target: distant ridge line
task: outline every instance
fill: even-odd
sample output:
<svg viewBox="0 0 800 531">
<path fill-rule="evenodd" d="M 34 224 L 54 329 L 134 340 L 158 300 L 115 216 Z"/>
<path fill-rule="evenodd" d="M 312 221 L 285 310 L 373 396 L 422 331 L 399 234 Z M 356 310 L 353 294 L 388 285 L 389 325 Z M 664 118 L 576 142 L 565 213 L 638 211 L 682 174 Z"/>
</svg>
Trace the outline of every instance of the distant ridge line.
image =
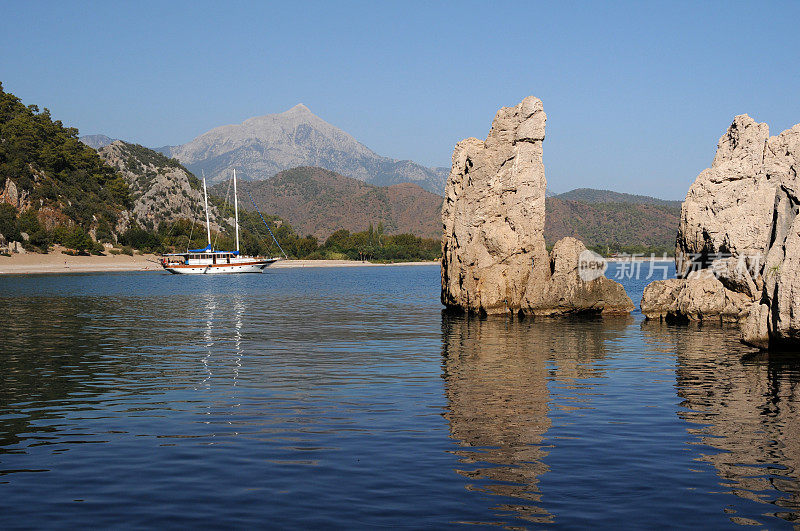
<svg viewBox="0 0 800 531">
<path fill-rule="evenodd" d="M 676 207 L 681 207 L 682 201 L 675 200 L 667 200 L 649 196 L 624 193 L 602 189 L 582 188 L 578 188 L 560 194 L 556 194 L 552 196 L 562 200 L 577 201 L 588 203 L 612 203 L 635 204 L 646 204 Z"/>
</svg>

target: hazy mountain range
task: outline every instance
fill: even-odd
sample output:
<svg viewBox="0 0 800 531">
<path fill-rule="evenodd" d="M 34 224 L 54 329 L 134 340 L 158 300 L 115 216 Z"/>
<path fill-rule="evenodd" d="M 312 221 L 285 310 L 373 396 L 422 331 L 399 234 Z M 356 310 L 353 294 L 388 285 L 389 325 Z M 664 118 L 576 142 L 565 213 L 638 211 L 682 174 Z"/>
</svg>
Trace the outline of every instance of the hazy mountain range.
<svg viewBox="0 0 800 531">
<path fill-rule="evenodd" d="M 19 241 L 24 231 L 29 237 L 28 245 L 45 250 L 50 244 L 76 240 L 75 249 L 95 249 L 98 241 L 111 242 L 137 224 L 153 230 L 164 221 L 194 221 L 202 203 L 200 182 L 177 161 L 144 147 L 115 141 L 106 135 L 92 135 L 75 142 L 75 131 L 51 120 L 48 114 L 22 104 L 14 95 L 3 92 L 0 84 L 0 98 L 6 106 L 7 122 L 15 125 L 4 130 L 7 146 L 0 170 L 0 240 Z M 400 184 L 377 186 L 323 168 L 304 166 L 281 171 L 264 181 L 244 182 L 239 196 L 244 207 L 251 193 L 265 215 L 280 216 L 304 234 L 315 234 L 321 239 L 342 228 L 355 232 L 381 224 L 387 234 L 408 232 L 437 239 L 441 233 L 441 195 L 433 194 L 399 176 L 403 168 L 420 177 L 416 182 L 432 186 L 432 170 L 410 163 L 381 158 L 344 133 L 313 116 L 305 107 L 298 106 L 286 113 L 254 119 L 201 136 L 195 143 L 207 142 L 206 160 L 217 160 L 212 155 L 228 149 L 229 159 L 253 149 L 253 137 L 274 137 L 275 150 L 282 146 L 285 164 L 299 153 L 312 158 L 338 151 L 341 157 L 328 160 L 344 165 L 353 163 L 354 153 L 361 157 L 361 176 L 382 184 L 398 180 Z M 547 198 L 546 240 L 551 243 L 564 236 L 575 236 L 590 246 L 629 246 L 673 248 L 679 215 L 679 203 L 601 190 L 580 189 Z M 392 179 L 367 172 L 366 162 L 395 168 Z M 176 156 L 189 157 L 191 144 L 175 148 Z M 230 216 L 230 208 L 216 199 L 212 204 Z M 215 186 L 214 193 L 225 197 L 225 182 Z M 227 138 L 228 148 L 217 146 L 212 138 Z M 316 152 L 299 150 L 296 146 L 317 146 Z M 100 146 L 100 154 L 84 144 Z"/>
<path fill-rule="evenodd" d="M 224 196 L 233 167 L 242 181 L 242 207 L 250 207 L 244 192 L 249 191 L 263 212 L 286 219 L 300 234 L 311 234 L 323 240 L 334 231 L 343 228 L 355 233 L 382 222 L 387 233 L 411 232 L 419 236 L 438 238 L 441 232 L 440 210 L 448 168 L 427 168 L 412 161 L 399 161 L 378 155 L 345 132 L 317 117 L 302 103 L 285 112 L 252 118 L 240 124 L 217 127 L 182 145 L 161 147 L 158 151 L 179 161 L 197 175 L 204 174 L 215 186 L 212 193 Z M 680 211 L 680 202 L 605 190 L 582 188 L 559 194 L 548 194 L 545 237 L 551 243 L 565 236 L 576 236 L 588 245 L 635 246 L 673 248 Z M 110 144 L 114 139 L 104 135 L 81 136 L 84 143 L 96 148 Z"/>
<path fill-rule="evenodd" d="M 412 182 L 431 192 L 442 194 L 449 168 L 430 168 L 408 160 L 396 160 L 378 155 L 350 135 L 316 116 L 304 104 L 299 104 L 285 112 L 251 118 L 240 124 L 217 127 L 182 145 L 161 147 L 156 150 L 177 159 L 197 175 L 204 174 L 213 183 L 229 178 L 232 169 L 236 168 L 239 175 L 246 180 L 265 180 L 284 170 L 302 166 L 321 167 L 375 185 L 388 185 Z"/>
<path fill-rule="evenodd" d="M 212 184 L 231 178 L 232 169 L 236 168 L 241 180 L 266 180 L 281 171 L 298 167 L 320 167 L 373 185 L 384 186 L 409 182 L 417 184 L 430 192 L 443 196 L 449 167 L 427 167 L 409 160 L 397 160 L 378 155 L 347 133 L 316 116 L 304 104 L 299 104 L 284 112 L 251 118 L 239 124 L 217 127 L 182 145 L 166 146 L 154 149 L 165 155 L 176 159 L 198 176 L 205 175 Z M 680 206 L 680 202 L 610 191 L 582 188 L 558 195 L 548 192 L 546 196 L 589 203 L 623 203 Z M 80 136 L 82 142 L 97 150 L 117 140 L 101 134 Z"/>
</svg>

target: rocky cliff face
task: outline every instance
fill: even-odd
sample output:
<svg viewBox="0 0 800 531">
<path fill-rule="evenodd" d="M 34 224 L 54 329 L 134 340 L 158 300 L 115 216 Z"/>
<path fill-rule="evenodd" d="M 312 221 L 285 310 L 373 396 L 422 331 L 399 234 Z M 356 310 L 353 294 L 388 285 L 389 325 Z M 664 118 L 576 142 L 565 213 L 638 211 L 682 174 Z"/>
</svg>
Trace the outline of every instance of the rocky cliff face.
<svg viewBox="0 0 800 531">
<path fill-rule="evenodd" d="M 692 255 L 700 257 L 700 267 L 707 267 L 717 254 L 730 254 L 736 256 L 750 256 L 764 253 L 769 244 L 776 189 L 789 177 L 786 165 L 779 162 L 776 152 L 785 141 L 786 132 L 770 140 L 767 124 L 757 123 L 746 114 L 736 117 L 726 133 L 720 139 L 717 152 L 711 167 L 701 173 L 690 188 L 682 207 L 681 218 L 677 241 L 676 255 L 682 267 L 681 273 L 685 275 Z"/>
<path fill-rule="evenodd" d="M 800 167 L 800 142 L 797 142 L 793 151 L 795 160 L 790 169 L 795 181 L 782 184 L 776 192 L 774 215 L 771 225 L 771 239 L 759 280 L 763 284 L 760 299 L 750 310 L 743 331 L 743 341 L 761 347 L 800 344 L 800 215 L 800 198 L 797 171 Z M 794 130 L 800 133 L 800 127 L 795 126 Z"/>
<path fill-rule="evenodd" d="M 16 185 L 12 179 L 8 178 L 5 181 L 2 191 L 0 191 L 0 204 L 9 204 L 17 210 L 23 210 L 25 206 L 28 193 L 24 191 L 20 193 Z"/>
<path fill-rule="evenodd" d="M 317 166 L 375 185 L 389 185 L 407 182 L 414 182 L 427 190 L 441 195 L 447 170 L 443 168 L 429 168 L 413 162 L 397 160 L 379 156 L 350 135 L 316 116 L 302 103 L 285 112 L 252 118 L 240 124 L 223 126 L 210 130 L 184 145 L 161 148 L 162 152 L 179 160 L 195 173 L 204 170 L 210 181 L 217 182 L 227 178 L 231 168 L 236 167 L 244 179 L 255 180 L 267 179 L 281 171 L 300 166 Z"/>
<path fill-rule="evenodd" d="M 585 248 L 576 240 L 569 238 L 559 241 L 550 256 L 546 251 L 544 239 L 546 181 L 542 159 L 546 117 L 541 100 L 529 96 L 515 107 L 504 107 L 498 111 L 486 141 L 470 138 L 457 143 L 453 155 L 451 172 L 447 182 L 442 215 L 443 226 L 442 301 L 447 307 L 488 314 L 509 313 L 554 314 L 584 311 L 603 312 L 628 312 L 634 307 L 620 285 L 603 277 L 585 283 L 578 274 L 578 257 Z"/>
<path fill-rule="evenodd" d="M 649 317 L 671 316 L 692 319 L 718 318 L 745 321 L 744 340 L 764 348 L 771 343 L 800 342 L 800 222 L 797 215 L 800 210 L 800 124 L 773 137 L 769 136 L 768 126 L 740 114 L 721 138 L 712 166 L 701 173 L 691 187 L 683 204 L 676 248 L 676 258 L 680 279 L 668 285 L 658 282 L 646 288 L 641 310 Z M 696 311 L 686 311 L 682 308 L 694 307 Z M 709 290 L 699 289 L 702 282 Z"/>
<path fill-rule="evenodd" d="M 181 219 L 197 219 L 200 224 L 205 224 L 202 185 L 182 166 L 158 153 L 140 146 L 119 141 L 115 141 L 97 151 L 102 159 L 120 172 L 129 186 L 134 208 L 123 213 L 118 230 L 122 233 L 133 221 L 145 227 L 157 229 L 160 223 L 171 222 Z M 220 217 L 216 208 L 210 204 L 211 231 L 220 231 Z"/>
</svg>

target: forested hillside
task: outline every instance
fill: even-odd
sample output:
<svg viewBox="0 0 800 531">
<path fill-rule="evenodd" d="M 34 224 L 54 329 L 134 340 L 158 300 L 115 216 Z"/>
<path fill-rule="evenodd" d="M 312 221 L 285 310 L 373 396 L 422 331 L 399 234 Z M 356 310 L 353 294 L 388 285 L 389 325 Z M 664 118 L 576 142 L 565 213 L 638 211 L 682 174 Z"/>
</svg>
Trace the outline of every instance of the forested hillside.
<svg viewBox="0 0 800 531">
<path fill-rule="evenodd" d="M 591 203 L 580 201 L 563 200 L 559 197 L 546 198 L 546 215 L 545 238 L 548 245 L 554 244 L 558 239 L 569 236 L 580 239 L 589 247 L 603 254 L 610 254 L 615 252 L 657 254 L 673 254 L 680 213 L 680 206 L 639 203 Z"/>
<path fill-rule="evenodd" d="M 92 233 L 97 239 L 112 238 L 116 223 L 121 213 L 131 205 L 129 189 L 121 175 L 102 161 L 95 150 L 79 142 L 77 129 L 64 126 L 61 122 L 52 120 L 48 109 L 41 110 L 35 105 L 26 106 L 14 95 L 4 91 L 0 83 L 0 232 L 5 240 L 21 240 L 26 235 L 31 245 L 44 249 L 53 241 L 86 239 L 86 235 Z"/>
<path fill-rule="evenodd" d="M 441 237 L 441 211 L 442 197 L 426 191 L 414 184 L 406 183 L 386 187 L 372 185 L 319 167 L 299 167 L 281 172 L 266 181 L 240 182 L 240 204 L 243 208 L 252 209 L 247 195 L 249 191 L 260 210 L 274 214 L 286 220 L 302 234 L 311 234 L 322 240 L 341 229 L 356 232 L 364 230 L 369 224 L 382 224 L 386 234 L 412 233 L 417 236 L 437 239 Z M 230 186 L 227 181 L 214 186 L 213 193 L 223 197 Z"/>
</svg>

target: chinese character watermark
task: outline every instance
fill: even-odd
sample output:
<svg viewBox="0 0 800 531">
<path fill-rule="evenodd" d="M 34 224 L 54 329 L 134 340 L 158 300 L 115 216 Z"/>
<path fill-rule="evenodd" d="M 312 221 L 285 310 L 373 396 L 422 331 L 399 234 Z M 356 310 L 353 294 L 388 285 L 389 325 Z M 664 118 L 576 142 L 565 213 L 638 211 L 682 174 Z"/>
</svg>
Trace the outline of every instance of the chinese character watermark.
<svg viewBox="0 0 800 531">
<path fill-rule="evenodd" d="M 760 272 L 763 261 L 761 254 L 745 255 L 735 255 L 728 253 L 695 253 L 688 255 L 680 255 L 674 260 L 677 276 L 694 278 L 704 275 L 711 275 L 721 278 L 734 276 L 756 278 Z M 617 263 L 617 267 L 613 269 L 613 278 L 620 281 L 633 279 L 656 280 L 666 280 L 669 276 L 673 259 L 668 257 L 666 253 L 657 257 L 654 252 L 647 256 L 642 253 L 618 253 L 611 260 Z M 604 275 L 608 268 L 608 260 L 593 251 L 585 250 L 579 257 L 578 267 L 580 278 L 587 282 L 594 280 Z"/>
</svg>

